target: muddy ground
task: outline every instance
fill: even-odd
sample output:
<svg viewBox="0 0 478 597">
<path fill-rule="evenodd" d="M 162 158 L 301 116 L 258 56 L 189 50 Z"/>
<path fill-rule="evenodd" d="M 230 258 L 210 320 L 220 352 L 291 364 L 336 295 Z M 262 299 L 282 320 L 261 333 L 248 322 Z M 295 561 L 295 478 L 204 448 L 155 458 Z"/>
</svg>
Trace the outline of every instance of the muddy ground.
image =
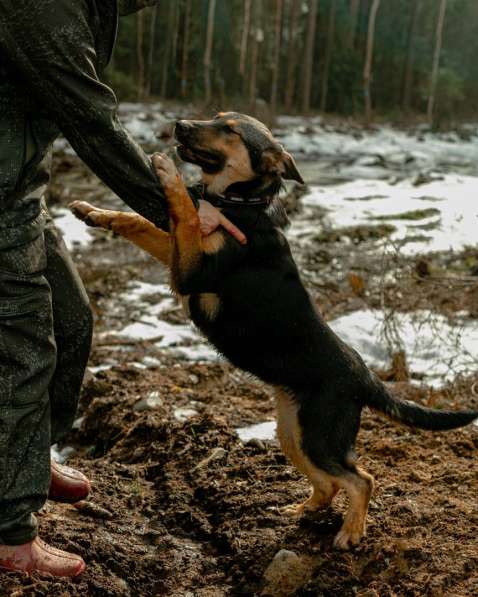
<svg viewBox="0 0 478 597">
<path fill-rule="evenodd" d="M 87 374 L 82 395 L 78 425 L 64 443 L 77 449 L 69 463 L 87 473 L 95 484 L 91 500 L 79 508 L 48 503 L 39 516 L 42 538 L 57 546 L 83 555 L 89 568 L 77 581 L 54 580 L 0 572 L 0 596 L 153 596 L 218 597 L 224 595 L 372 596 L 473 596 L 478 594 L 478 469 L 477 464 L 478 428 L 435 434 L 401 428 L 365 410 L 357 448 L 362 466 L 375 477 L 376 487 L 369 512 L 367 537 L 350 553 L 333 550 L 332 541 L 341 524 L 347 501 L 339 494 L 331 509 L 296 520 L 283 516 L 280 508 L 307 498 L 308 484 L 286 461 L 275 440 L 241 443 L 234 429 L 274 418 L 274 402 L 269 389 L 223 362 L 197 364 L 178 359 L 172 350 L 161 350 L 152 342 L 126 342 L 107 335 L 128 323 L 132 310 L 112 302 L 112 297 L 125 290 L 130 280 L 165 281 L 165 275 L 158 264 L 121 240 L 99 234 L 89 247 L 74 253 L 91 298 L 97 321 L 91 367 L 114 361 L 110 369 Z M 344 244 L 332 231 L 322 230 L 317 213 L 317 245 L 295 246 L 297 258 L 313 295 L 328 319 L 364 306 L 384 306 L 392 310 L 414 310 L 420 305 L 448 315 L 467 310 L 471 317 L 478 317 L 478 280 L 474 280 L 477 255 L 472 249 L 457 255 L 433 255 L 420 262 L 389 256 L 397 275 L 395 281 L 383 284 L 384 259 L 374 250 L 377 230 L 348 231 L 353 240 Z M 399 396 L 439 408 L 478 407 L 478 376 L 470 372 L 440 391 L 410 385 L 403 362 L 396 358 L 396 367 L 380 372 Z M 61 204 L 94 192 L 106 202 L 115 202 L 97 184 L 87 185 L 76 160 L 57 161 L 59 183 L 51 202 Z M 276 583 L 264 572 L 280 549 L 295 552 L 286 583 Z M 131 363 L 144 362 L 145 355 L 150 359 L 147 370 Z M 167 317 L 181 321 L 180 311 L 172 311 Z M 440 281 L 443 274 L 456 278 L 456 283 Z"/>
</svg>

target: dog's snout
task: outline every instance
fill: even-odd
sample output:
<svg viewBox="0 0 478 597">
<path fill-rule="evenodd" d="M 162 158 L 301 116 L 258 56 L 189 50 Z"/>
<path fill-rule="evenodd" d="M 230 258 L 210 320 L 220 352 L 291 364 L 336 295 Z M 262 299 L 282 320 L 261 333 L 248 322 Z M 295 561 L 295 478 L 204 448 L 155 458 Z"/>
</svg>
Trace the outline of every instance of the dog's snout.
<svg viewBox="0 0 478 597">
<path fill-rule="evenodd" d="M 192 126 L 190 122 L 186 120 L 178 120 L 175 127 L 175 133 L 178 134 L 183 135 L 188 133 L 192 128 Z"/>
</svg>

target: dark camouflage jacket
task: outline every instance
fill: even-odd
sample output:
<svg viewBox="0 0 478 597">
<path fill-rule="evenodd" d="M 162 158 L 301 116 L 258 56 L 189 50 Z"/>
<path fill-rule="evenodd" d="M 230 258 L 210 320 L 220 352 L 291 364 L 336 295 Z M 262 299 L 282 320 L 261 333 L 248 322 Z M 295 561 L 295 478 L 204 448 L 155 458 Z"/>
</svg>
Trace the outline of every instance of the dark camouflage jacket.
<svg viewBox="0 0 478 597">
<path fill-rule="evenodd" d="M 38 196 L 49 178 L 50 149 L 54 139 L 62 132 L 82 160 L 114 191 L 132 208 L 161 227 L 167 227 L 167 214 L 163 195 L 148 158 L 117 120 L 115 94 L 97 78 L 110 59 L 115 40 L 119 9 L 123 14 L 153 4 L 155 0 L 46 0 L 0 0 L 0 248 L 22 243 L 38 236 L 44 223 Z"/>
</svg>

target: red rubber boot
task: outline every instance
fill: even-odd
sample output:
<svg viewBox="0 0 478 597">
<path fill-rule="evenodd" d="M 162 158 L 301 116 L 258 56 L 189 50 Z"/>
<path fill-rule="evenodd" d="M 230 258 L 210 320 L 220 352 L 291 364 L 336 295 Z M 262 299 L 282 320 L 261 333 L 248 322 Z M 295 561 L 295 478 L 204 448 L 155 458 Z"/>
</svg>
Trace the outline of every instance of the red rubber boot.
<svg viewBox="0 0 478 597">
<path fill-rule="evenodd" d="M 0 567 L 11 571 L 36 572 L 44 574 L 49 574 L 56 577 L 72 577 L 80 575 L 86 568 L 85 562 L 80 556 L 68 553 L 50 546 L 37 537 L 32 541 L 22 545 L 14 546 L 0 545 Z"/>
<path fill-rule="evenodd" d="M 52 460 L 51 465 L 51 479 L 48 498 L 51 500 L 66 503 L 76 503 L 86 498 L 91 490 L 91 485 L 87 477 L 80 472 L 66 466 L 61 465 Z"/>
</svg>

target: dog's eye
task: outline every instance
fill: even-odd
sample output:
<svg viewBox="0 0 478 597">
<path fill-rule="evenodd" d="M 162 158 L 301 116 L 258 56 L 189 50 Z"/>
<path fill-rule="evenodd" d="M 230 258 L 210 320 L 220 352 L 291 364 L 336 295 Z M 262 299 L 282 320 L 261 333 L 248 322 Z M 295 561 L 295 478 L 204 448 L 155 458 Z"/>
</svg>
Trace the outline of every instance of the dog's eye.
<svg viewBox="0 0 478 597">
<path fill-rule="evenodd" d="M 226 124 L 223 127 L 223 131 L 229 134 L 238 134 L 230 125 Z"/>
</svg>

